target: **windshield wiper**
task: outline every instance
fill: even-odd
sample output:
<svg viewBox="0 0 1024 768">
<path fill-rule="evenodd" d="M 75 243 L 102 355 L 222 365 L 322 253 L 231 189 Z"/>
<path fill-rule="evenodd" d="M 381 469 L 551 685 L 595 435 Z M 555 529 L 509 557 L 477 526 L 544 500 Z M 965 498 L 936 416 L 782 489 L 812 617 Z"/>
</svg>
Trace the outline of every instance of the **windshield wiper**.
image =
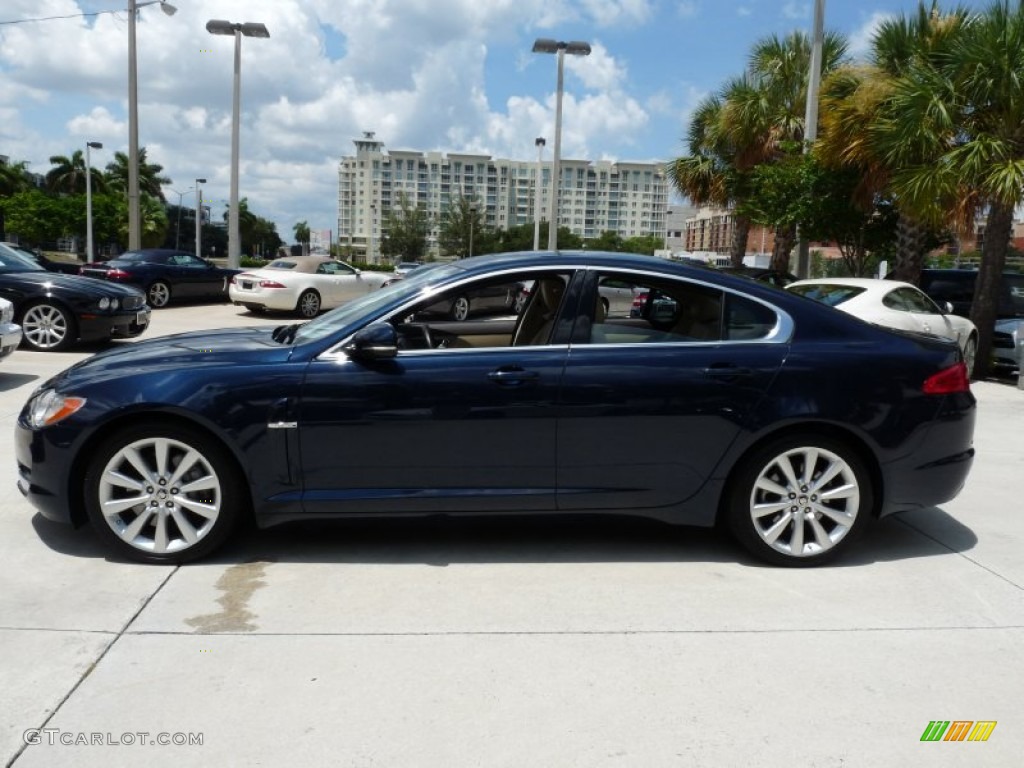
<svg viewBox="0 0 1024 768">
<path fill-rule="evenodd" d="M 294 340 L 297 330 L 301 327 L 302 323 L 296 323 L 289 325 L 283 325 L 275 328 L 272 335 L 272 339 L 277 342 L 284 344 L 289 344 Z"/>
</svg>

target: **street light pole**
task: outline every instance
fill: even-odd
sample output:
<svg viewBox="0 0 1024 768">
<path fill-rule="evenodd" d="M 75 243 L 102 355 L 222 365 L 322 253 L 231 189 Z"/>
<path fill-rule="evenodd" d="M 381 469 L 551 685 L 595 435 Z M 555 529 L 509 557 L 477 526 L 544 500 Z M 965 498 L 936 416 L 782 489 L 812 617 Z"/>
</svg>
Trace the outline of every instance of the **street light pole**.
<svg viewBox="0 0 1024 768">
<path fill-rule="evenodd" d="M 805 115 L 804 142 L 804 153 L 809 152 L 817 137 L 817 126 L 819 107 L 819 92 L 821 76 L 823 40 L 824 12 L 825 0 L 815 0 L 810 69 L 809 73 Z M 799 238 L 796 275 L 801 279 L 809 277 L 810 270 L 809 243 L 803 232 L 799 232 Z"/>
<path fill-rule="evenodd" d="M 180 250 L 180 234 L 181 212 L 183 195 L 192 190 L 192 188 L 183 191 L 173 190 L 171 191 L 179 195 L 179 203 L 177 207 L 176 238 L 175 243 L 175 250 Z"/>
<path fill-rule="evenodd" d="M 376 211 L 376 203 L 370 203 L 370 222 L 369 245 L 369 249 L 367 253 L 366 260 L 368 264 L 376 263 L 372 256 L 374 249 L 375 221 Z"/>
<path fill-rule="evenodd" d="M 559 190 L 560 186 L 561 132 L 564 67 L 564 54 L 585 56 L 591 53 L 590 43 L 578 41 L 568 42 L 547 39 L 536 39 L 532 49 L 533 53 L 557 53 L 557 77 L 556 100 L 555 134 L 552 167 L 552 194 L 550 205 L 548 249 L 552 251 L 557 250 L 558 206 Z"/>
<path fill-rule="evenodd" d="M 128 13 L 129 83 L 128 106 L 129 135 L 128 174 L 128 248 L 133 251 L 141 248 L 141 227 L 139 177 L 139 150 L 138 127 L 137 78 L 136 31 L 136 16 L 139 8 L 158 3 L 165 14 L 171 17 L 177 11 L 176 7 L 162 0 L 149 0 L 145 2 L 129 0 Z"/>
<path fill-rule="evenodd" d="M 539 137 L 535 139 L 535 144 L 538 150 L 537 169 L 535 183 L 534 222 L 534 229 L 533 250 L 538 252 L 539 248 L 541 208 L 542 168 L 542 163 L 543 149 L 546 143 L 544 137 Z"/>
<path fill-rule="evenodd" d="M 473 245 L 474 233 L 475 217 L 477 210 L 477 203 L 473 201 L 468 203 L 469 221 L 470 226 L 469 229 L 469 240 L 468 257 L 473 257 Z"/>
<path fill-rule="evenodd" d="M 202 258 L 201 245 L 202 217 L 202 191 L 200 185 L 206 183 L 206 178 L 195 178 L 196 200 L 195 223 L 195 254 L 197 258 Z"/>
<path fill-rule="evenodd" d="M 220 20 L 210 20 L 206 26 L 207 32 L 217 35 L 233 35 L 235 40 L 234 60 L 233 106 L 231 163 L 228 240 L 228 267 L 237 269 L 240 265 L 241 247 L 239 225 L 239 155 L 240 133 L 240 84 L 241 40 L 242 36 L 250 37 L 269 38 L 269 32 L 264 24 L 250 22 L 236 23 Z"/>
<path fill-rule="evenodd" d="M 91 183 L 91 166 L 90 149 L 100 149 L 104 146 L 99 142 L 87 142 L 85 156 L 86 178 L 86 205 L 87 209 L 86 258 L 86 262 L 94 262 L 93 231 L 92 202 Z"/>
</svg>

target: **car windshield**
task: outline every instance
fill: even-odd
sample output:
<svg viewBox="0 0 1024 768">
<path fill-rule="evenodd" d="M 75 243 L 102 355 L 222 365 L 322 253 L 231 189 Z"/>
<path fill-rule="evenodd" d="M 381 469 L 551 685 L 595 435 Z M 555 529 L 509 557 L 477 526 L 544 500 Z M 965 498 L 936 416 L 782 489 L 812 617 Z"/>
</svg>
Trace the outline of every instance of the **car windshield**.
<svg viewBox="0 0 1024 768">
<path fill-rule="evenodd" d="M 142 252 L 134 251 L 128 251 L 112 258 L 111 261 L 115 260 L 121 262 L 143 262 L 149 260 L 153 255 Z"/>
<path fill-rule="evenodd" d="M 786 289 L 791 292 L 833 307 L 837 306 L 862 293 L 864 288 L 855 286 L 834 284 L 807 284 L 803 285 L 791 285 Z"/>
<path fill-rule="evenodd" d="M 46 270 L 29 257 L 3 244 L 0 244 L 0 272 L 8 273 L 19 272 L 45 272 Z"/>
<path fill-rule="evenodd" d="M 293 270 L 297 266 L 297 262 L 288 260 L 276 260 L 265 266 L 264 269 L 287 270 Z"/>
<path fill-rule="evenodd" d="M 437 283 L 463 270 L 454 265 L 446 264 L 416 270 L 408 277 L 345 304 L 299 327 L 294 334 L 294 343 L 299 344 L 315 341 L 332 335 L 360 321 L 362 317 L 372 315 L 380 308 L 407 298 L 411 299 L 429 292 Z"/>
</svg>

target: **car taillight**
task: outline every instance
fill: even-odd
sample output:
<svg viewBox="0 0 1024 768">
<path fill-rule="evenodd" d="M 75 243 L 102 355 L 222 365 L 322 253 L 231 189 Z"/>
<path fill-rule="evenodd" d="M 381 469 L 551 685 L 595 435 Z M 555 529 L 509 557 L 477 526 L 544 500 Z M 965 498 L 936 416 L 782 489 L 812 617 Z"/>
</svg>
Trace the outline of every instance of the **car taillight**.
<svg viewBox="0 0 1024 768">
<path fill-rule="evenodd" d="M 962 361 L 931 376 L 925 380 L 922 389 L 925 394 L 942 395 L 970 391 L 970 381 L 966 364 Z"/>
<path fill-rule="evenodd" d="M 644 292 L 636 295 L 633 301 L 632 306 L 634 308 L 641 308 L 646 302 L 649 293 Z"/>
<path fill-rule="evenodd" d="M 286 286 L 276 281 L 268 280 L 260 280 L 258 283 L 260 287 L 265 288 L 277 289 L 281 289 L 286 288 Z"/>
<path fill-rule="evenodd" d="M 125 279 L 130 277 L 129 273 L 121 269 L 116 268 L 112 268 L 107 271 L 107 279 Z"/>
</svg>

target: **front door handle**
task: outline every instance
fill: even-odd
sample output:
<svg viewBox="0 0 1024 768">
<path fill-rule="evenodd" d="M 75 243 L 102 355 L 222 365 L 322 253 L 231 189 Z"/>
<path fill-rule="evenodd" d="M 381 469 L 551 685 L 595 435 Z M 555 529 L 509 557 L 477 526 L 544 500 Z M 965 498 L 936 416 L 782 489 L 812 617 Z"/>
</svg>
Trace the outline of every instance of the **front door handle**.
<svg viewBox="0 0 1024 768">
<path fill-rule="evenodd" d="M 527 371 L 520 368 L 501 368 L 487 374 L 488 378 L 495 383 L 506 386 L 517 386 L 535 381 L 539 378 L 539 373 L 532 371 Z"/>
</svg>

